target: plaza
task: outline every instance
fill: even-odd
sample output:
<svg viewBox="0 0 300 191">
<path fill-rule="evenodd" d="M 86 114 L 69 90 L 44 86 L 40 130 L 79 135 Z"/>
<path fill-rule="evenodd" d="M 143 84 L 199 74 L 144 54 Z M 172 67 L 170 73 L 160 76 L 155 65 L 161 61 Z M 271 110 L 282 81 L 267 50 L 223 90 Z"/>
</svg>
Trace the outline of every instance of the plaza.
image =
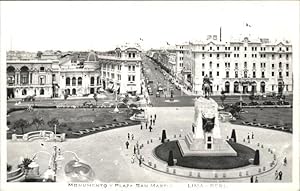
<svg viewBox="0 0 300 191">
<path fill-rule="evenodd" d="M 64 142 L 55 143 L 38 140 L 31 142 L 17 142 L 7 141 L 7 158 L 13 166 L 19 164 L 20 157 L 31 157 L 40 150 L 51 151 L 54 143 L 63 150 L 70 150 L 76 153 L 81 160 L 90 165 L 95 173 L 95 180 L 102 182 L 200 182 L 250 182 L 250 177 L 245 175 L 245 169 L 235 169 L 226 171 L 227 177 L 232 173 L 236 176 L 231 179 L 225 178 L 221 178 L 223 171 L 219 173 L 219 179 L 213 176 L 216 171 L 212 172 L 205 170 L 200 170 L 201 174 L 200 179 L 195 175 L 192 177 L 187 177 L 190 170 L 182 169 L 187 172 L 186 176 L 173 175 L 173 172 L 168 174 L 164 170 L 154 169 L 150 167 L 148 162 L 156 163 L 158 168 L 160 165 L 165 167 L 165 163 L 156 159 L 152 152 L 154 146 L 159 144 L 158 139 L 161 135 L 162 128 L 166 130 L 168 138 L 174 139 L 174 135 L 185 135 L 189 131 L 192 121 L 193 111 L 193 107 L 167 108 L 160 107 L 158 108 L 148 108 L 148 115 L 157 115 L 157 121 L 151 133 L 145 127 L 141 130 L 139 125 L 131 126 L 102 132 L 76 139 L 68 139 Z M 257 143 L 263 144 L 265 149 L 260 149 L 261 156 L 268 156 L 268 148 L 272 149 L 277 156 L 277 165 L 269 171 L 258 173 L 255 171 L 260 182 L 276 182 L 274 176 L 275 170 L 279 170 L 283 172 L 283 178 L 281 182 L 291 182 L 292 164 L 292 134 L 283 132 L 239 125 L 233 125 L 227 122 L 225 123 L 220 123 L 222 133 L 229 136 L 233 128 L 236 130 L 238 143 L 244 144 L 250 148 L 257 149 Z M 140 151 L 146 156 L 142 166 L 140 168 L 137 158 L 132 165 L 131 160 L 133 153 L 133 146 L 137 141 L 145 146 Z M 40 171 L 42 172 L 47 169 L 48 158 L 41 155 L 36 162 L 40 164 Z M 247 133 L 254 133 L 255 137 L 250 144 L 243 143 L 242 139 L 247 137 Z M 127 133 L 134 133 L 134 140 L 130 140 L 128 149 L 127 150 L 124 143 L 128 140 Z M 57 181 L 65 181 L 62 171 L 63 169 L 58 170 Z M 287 157 L 287 166 L 282 165 L 283 157 Z M 67 156 L 64 162 L 73 158 L 71 156 Z M 239 178 L 239 170 L 244 174 Z M 146 144 L 152 139 L 153 143 Z M 176 170 L 179 175 L 181 170 Z M 249 169 L 248 176 L 252 173 Z M 272 162 L 268 160 L 266 163 Z"/>
</svg>

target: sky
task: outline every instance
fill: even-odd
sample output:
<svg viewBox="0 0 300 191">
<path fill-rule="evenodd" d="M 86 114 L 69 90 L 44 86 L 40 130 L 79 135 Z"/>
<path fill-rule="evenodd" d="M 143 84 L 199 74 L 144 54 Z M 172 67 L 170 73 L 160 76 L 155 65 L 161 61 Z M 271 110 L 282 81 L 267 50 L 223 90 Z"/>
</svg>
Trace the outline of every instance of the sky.
<svg viewBox="0 0 300 191">
<path fill-rule="evenodd" d="M 72 50 L 97 50 L 101 51 L 110 50 L 121 44 L 140 42 L 144 49 L 166 47 L 166 43 L 173 44 L 194 40 L 204 40 L 209 33 L 219 35 L 219 30 L 222 26 L 222 39 L 228 39 L 232 37 L 238 37 L 248 31 L 254 36 L 265 38 L 294 40 L 299 33 L 299 1 L 283 1 L 245 2 L 237 1 L 233 2 L 225 1 L 200 2 L 192 1 L 188 2 L 152 1 L 130 2 L 126 1 L 120 2 L 101 2 L 93 1 L 81 2 L 77 1 L 73 2 L 69 1 L 63 2 L 52 1 L 40 2 L 35 1 L 25 2 L 16 2 L 1 2 L 1 26 L 2 46 L 7 50 L 21 50 L 30 51 L 59 50 L 63 51 Z M 247 22 L 251 27 L 246 27 Z"/>
</svg>

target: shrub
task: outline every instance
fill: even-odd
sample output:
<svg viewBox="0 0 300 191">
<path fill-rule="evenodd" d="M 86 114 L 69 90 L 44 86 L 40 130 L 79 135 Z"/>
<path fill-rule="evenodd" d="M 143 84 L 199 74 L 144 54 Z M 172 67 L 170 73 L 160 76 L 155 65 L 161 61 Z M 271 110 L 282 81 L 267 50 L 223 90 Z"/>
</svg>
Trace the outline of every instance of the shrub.
<svg viewBox="0 0 300 191">
<path fill-rule="evenodd" d="M 234 142 L 236 142 L 236 134 L 235 129 L 232 130 L 231 139 L 233 139 Z"/>
<path fill-rule="evenodd" d="M 166 138 L 167 138 L 166 135 L 166 130 L 162 130 L 162 138 L 161 142 L 164 143 Z"/>
<path fill-rule="evenodd" d="M 12 165 L 8 164 L 7 165 L 7 172 L 10 172 L 12 169 Z"/>
<path fill-rule="evenodd" d="M 174 166 L 174 163 L 173 152 L 171 149 L 169 152 L 168 165 L 169 166 Z"/>
<path fill-rule="evenodd" d="M 260 163 L 259 150 L 256 150 L 255 153 L 254 160 L 253 164 L 255 165 L 259 165 Z"/>
</svg>

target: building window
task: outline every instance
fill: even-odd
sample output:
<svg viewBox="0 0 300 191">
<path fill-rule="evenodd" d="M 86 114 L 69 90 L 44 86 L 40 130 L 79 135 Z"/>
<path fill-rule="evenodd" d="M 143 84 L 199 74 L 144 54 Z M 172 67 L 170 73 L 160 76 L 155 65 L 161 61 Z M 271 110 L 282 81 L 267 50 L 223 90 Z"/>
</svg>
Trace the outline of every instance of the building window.
<svg viewBox="0 0 300 191">
<path fill-rule="evenodd" d="M 44 89 L 42 89 L 44 88 L 40 89 L 40 95 L 44 95 Z"/>
<path fill-rule="evenodd" d="M 205 54 L 202 54 L 203 59 L 205 56 Z"/>
<path fill-rule="evenodd" d="M 253 68 L 257 67 L 256 66 L 255 62 L 254 64 L 253 62 Z"/>
<path fill-rule="evenodd" d="M 247 51 L 247 47 L 244 47 L 244 50 Z"/>
<path fill-rule="evenodd" d="M 279 68 L 282 68 L 282 64 L 283 63 L 279 62 Z"/>
<path fill-rule="evenodd" d="M 70 86 L 70 78 L 68 76 L 66 79 L 66 86 Z"/>
<path fill-rule="evenodd" d="M 283 57 L 281 56 L 283 55 L 279 54 L 279 58 Z"/>
<path fill-rule="evenodd" d="M 272 85 L 272 91 L 274 91 L 274 85 Z"/>
<path fill-rule="evenodd" d="M 244 71 L 244 78 L 247 78 L 247 71 Z"/>
<path fill-rule="evenodd" d="M 212 62 L 210 62 L 209 64 L 210 70 L 212 67 Z"/>
<path fill-rule="evenodd" d="M 22 90 L 22 95 L 27 95 L 27 90 L 25 89 Z"/>
<path fill-rule="evenodd" d="M 226 78 L 229 78 L 229 71 L 226 71 Z"/>
<path fill-rule="evenodd" d="M 56 81 L 56 77 L 55 74 L 52 74 L 52 81 L 55 82 Z M 32 75 L 31 78 L 32 80 Z"/>
<path fill-rule="evenodd" d="M 227 50 L 227 47 L 225 47 L 225 50 Z"/>
<path fill-rule="evenodd" d="M 274 76 L 274 72 L 272 72 L 272 76 Z"/>
<path fill-rule="evenodd" d="M 235 63 L 235 67 L 237 70 L 238 66 L 238 63 Z"/>
<path fill-rule="evenodd" d="M 203 45 L 202 50 L 205 50 L 205 47 Z"/>
<path fill-rule="evenodd" d="M 72 79 L 72 86 L 76 86 L 76 78 L 74 76 Z"/>
<path fill-rule="evenodd" d="M 128 66 L 128 71 L 131 71 L 131 65 Z"/>
<path fill-rule="evenodd" d="M 39 79 L 40 85 L 45 85 L 45 76 L 40 76 Z"/>
<path fill-rule="evenodd" d="M 135 72 L 135 66 L 132 66 L 132 71 Z"/>
<path fill-rule="evenodd" d="M 78 86 L 82 86 L 82 78 L 80 76 L 78 79 Z"/>
<path fill-rule="evenodd" d="M 217 76 L 219 76 L 219 71 L 217 71 Z"/>
<path fill-rule="evenodd" d="M 91 87 L 92 86 L 94 85 L 94 77 L 91 77 L 90 80 Z"/>
<path fill-rule="evenodd" d="M 261 78 L 265 78 L 265 75 L 263 71 L 261 76 L 263 77 Z"/>
<path fill-rule="evenodd" d="M 253 72 L 253 78 L 256 78 L 256 72 Z"/>
<path fill-rule="evenodd" d="M 212 47 L 210 47 L 210 50 L 212 50 Z"/>
<path fill-rule="evenodd" d="M 274 66 L 276 65 L 272 64 L 272 69 L 274 69 Z"/>
<path fill-rule="evenodd" d="M 209 72 L 209 77 L 212 78 L 212 71 Z"/>
<path fill-rule="evenodd" d="M 217 50 L 219 50 L 219 47 L 217 47 Z"/>
<path fill-rule="evenodd" d="M 235 71 L 235 78 L 238 78 L 238 71 Z"/>
<path fill-rule="evenodd" d="M 132 53 L 132 57 L 135 58 L 135 53 Z"/>
<path fill-rule="evenodd" d="M 279 78 L 282 78 L 282 72 L 279 72 Z"/>
<path fill-rule="evenodd" d="M 203 70 L 202 72 L 202 76 L 206 75 L 205 74 Z"/>
<path fill-rule="evenodd" d="M 244 62 L 244 68 L 247 68 L 247 62 Z"/>
<path fill-rule="evenodd" d="M 210 57 L 212 57 L 212 54 L 210 54 Z"/>
<path fill-rule="evenodd" d="M 286 64 L 286 68 L 288 71 L 289 67 L 289 64 Z"/>
<path fill-rule="evenodd" d="M 131 53 L 129 53 L 129 58 L 131 58 Z"/>
<path fill-rule="evenodd" d="M 247 56 L 247 54 L 244 54 L 245 59 Z"/>
<path fill-rule="evenodd" d="M 205 63 L 202 63 L 202 68 L 205 68 Z"/>
<path fill-rule="evenodd" d="M 217 68 L 219 68 L 219 63 L 217 63 Z"/>
<path fill-rule="evenodd" d="M 44 67 L 40 67 L 40 72 L 44 72 L 45 70 L 45 68 Z"/>
<path fill-rule="evenodd" d="M 118 80 L 121 80 L 121 76 L 122 75 L 118 74 Z"/>
<path fill-rule="evenodd" d="M 217 58 L 219 58 L 219 54 L 217 54 Z"/>
<path fill-rule="evenodd" d="M 274 51 L 274 47 L 272 47 L 272 51 Z"/>
<path fill-rule="evenodd" d="M 289 76 L 289 72 L 286 72 L 286 76 L 288 77 Z"/>
</svg>

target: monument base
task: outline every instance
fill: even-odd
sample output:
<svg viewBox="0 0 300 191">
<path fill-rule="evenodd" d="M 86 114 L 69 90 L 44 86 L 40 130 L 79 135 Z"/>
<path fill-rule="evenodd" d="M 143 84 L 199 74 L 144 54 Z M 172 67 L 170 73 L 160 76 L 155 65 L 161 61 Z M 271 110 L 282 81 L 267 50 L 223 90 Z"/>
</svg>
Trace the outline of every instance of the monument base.
<svg viewBox="0 0 300 191">
<path fill-rule="evenodd" d="M 222 139 L 218 139 L 214 138 L 210 149 L 208 149 L 204 139 L 194 139 L 192 133 L 188 133 L 190 134 L 187 134 L 184 140 L 178 140 L 178 145 L 182 155 L 185 157 L 186 156 L 237 156 L 237 152 L 224 140 Z"/>
</svg>

